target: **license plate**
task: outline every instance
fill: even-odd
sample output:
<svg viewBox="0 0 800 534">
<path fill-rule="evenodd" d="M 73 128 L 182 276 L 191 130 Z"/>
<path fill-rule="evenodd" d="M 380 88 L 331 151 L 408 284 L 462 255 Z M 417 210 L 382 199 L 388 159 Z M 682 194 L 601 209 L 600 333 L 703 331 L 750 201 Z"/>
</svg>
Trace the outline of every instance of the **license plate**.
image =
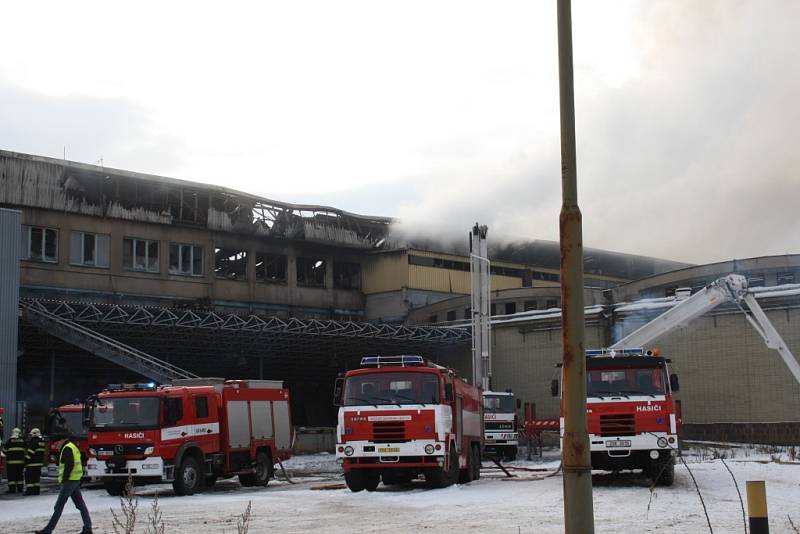
<svg viewBox="0 0 800 534">
<path fill-rule="evenodd" d="M 630 447 L 631 445 L 631 441 L 629 440 L 618 440 L 614 441 L 608 441 L 606 442 L 606 446 L 610 448 L 615 447 Z"/>
<path fill-rule="evenodd" d="M 400 448 L 398 447 L 385 447 L 381 448 L 378 448 L 378 452 L 381 453 L 396 453 L 400 452 Z"/>
</svg>

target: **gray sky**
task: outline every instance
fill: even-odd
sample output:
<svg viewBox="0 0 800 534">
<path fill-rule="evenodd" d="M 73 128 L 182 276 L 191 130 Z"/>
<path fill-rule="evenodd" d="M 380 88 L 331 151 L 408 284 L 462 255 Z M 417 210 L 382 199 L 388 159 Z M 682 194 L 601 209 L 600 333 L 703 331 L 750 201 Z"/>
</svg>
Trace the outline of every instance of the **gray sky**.
<svg viewBox="0 0 800 534">
<path fill-rule="evenodd" d="M 272 2 L 246 3 L 148 2 L 17 3 L 5 6 L 0 44 L 0 148 L 60 157 L 65 146 L 68 159 L 170 176 L 218 184 L 289 201 L 326 203 L 357 212 L 402 217 L 406 233 L 463 236 L 476 220 L 489 225 L 491 237 L 557 239 L 560 181 L 555 2 L 373 1 L 358 2 Z M 800 48 L 796 34 L 800 3 L 791 0 L 607 2 L 575 0 L 573 7 L 579 187 L 587 246 L 696 262 L 799 251 L 800 140 Z"/>
</svg>

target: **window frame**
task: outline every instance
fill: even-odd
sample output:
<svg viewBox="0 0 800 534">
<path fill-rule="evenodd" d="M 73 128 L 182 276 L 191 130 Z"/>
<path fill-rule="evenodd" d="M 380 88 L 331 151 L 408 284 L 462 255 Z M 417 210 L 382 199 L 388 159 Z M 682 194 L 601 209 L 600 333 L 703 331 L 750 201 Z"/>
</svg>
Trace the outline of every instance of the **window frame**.
<svg viewBox="0 0 800 534">
<path fill-rule="evenodd" d="M 26 245 L 25 255 L 20 259 L 38 263 L 59 264 L 59 240 L 59 230 L 53 227 L 34 225 L 22 225 L 22 230 L 28 234 L 23 241 Z M 31 236 L 34 229 L 42 230 L 42 238 L 40 254 L 40 258 L 33 258 L 31 254 L 31 245 L 32 241 Z M 49 259 L 46 255 L 47 243 L 47 231 L 54 232 L 55 248 L 53 259 Z"/>
<path fill-rule="evenodd" d="M 160 274 L 160 241 L 151 239 L 131 237 L 123 237 L 123 269 L 129 271 L 156 274 Z M 145 268 L 139 268 L 136 265 L 136 242 L 144 243 L 145 256 Z M 156 244 L 157 257 L 156 260 L 156 270 L 149 269 L 150 261 L 150 245 Z M 131 241 L 131 265 L 125 265 L 125 246 L 126 241 Z"/>
<path fill-rule="evenodd" d="M 327 273 L 329 261 L 325 258 L 298 256 L 296 259 L 296 282 L 298 287 L 305 287 L 312 288 L 327 289 Z M 321 283 L 317 283 L 313 276 L 315 269 L 320 269 L 322 273 L 322 278 Z M 311 266 L 306 272 L 305 265 Z M 301 279 L 301 269 L 303 271 L 302 282 Z M 321 262 L 321 267 L 315 265 Z M 307 279 L 306 274 L 311 275 Z"/>
<path fill-rule="evenodd" d="M 73 266 L 103 269 L 109 269 L 111 261 L 111 238 L 110 234 L 106 234 L 94 232 L 90 232 L 79 230 L 72 230 L 70 240 L 75 234 L 80 235 L 80 244 L 79 249 L 81 257 L 77 259 L 72 257 L 71 242 L 70 243 L 70 253 L 69 264 Z M 85 244 L 87 235 L 93 236 L 94 242 L 94 259 L 92 263 L 87 263 L 85 257 Z M 105 259 L 105 264 L 98 263 L 98 237 L 107 239 L 107 255 Z"/>
<path fill-rule="evenodd" d="M 202 245 L 198 245 L 191 243 L 173 242 L 169 242 L 169 258 L 168 271 L 170 275 L 178 276 L 203 277 L 205 269 L 204 248 Z M 191 267 L 191 272 L 182 271 L 183 259 L 183 248 L 188 246 L 190 253 L 189 263 Z M 178 257 L 178 270 L 172 270 L 172 257 L 173 247 L 177 247 Z M 200 269 L 199 273 L 194 272 L 196 249 L 199 249 Z"/>
<path fill-rule="evenodd" d="M 286 254 L 263 251 L 256 251 L 255 256 L 255 278 L 256 282 L 271 284 L 288 284 L 288 272 L 289 268 L 288 255 Z M 278 266 L 277 260 L 282 262 L 283 278 L 276 277 L 274 278 L 268 277 L 268 265 Z M 262 268 L 259 268 L 259 259 L 263 265 Z M 262 276 L 259 276 L 259 271 L 262 271 Z"/>
<path fill-rule="evenodd" d="M 233 247 L 214 245 L 214 278 L 221 280 L 225 280 L 237 282 L 244 282 L 248 281 L 248 272 L 250 257 L 250 250 Z M 241 277 L 231 277 L 229 266 L 237 262 L 242 262 L 244 266 L 244 270 Z M 225 262 L 226 267 L 224 274 L 219 274 L 217 267 L 217 255 L 223 253 L 228 255 L 222 258 Z M 232 256 L 241 257 L 232 261 L 229 261 Z"/>
</svg>

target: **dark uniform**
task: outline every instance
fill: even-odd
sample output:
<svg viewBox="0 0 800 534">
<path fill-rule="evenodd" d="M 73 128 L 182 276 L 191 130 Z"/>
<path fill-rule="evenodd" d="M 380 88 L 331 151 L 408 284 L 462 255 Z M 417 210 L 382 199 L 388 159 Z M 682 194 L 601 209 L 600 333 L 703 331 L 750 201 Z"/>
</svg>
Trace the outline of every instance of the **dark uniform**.
<svg viewBox="0 0 800 534">
<path fill-rule="evenodd" d="M 21 437 L 12 437 L 7 440 L 4 448 L 6 456 L 8 483 L 9 486 L 8 493 L 22 493 L 24 488 L 23 476 L 24 470 L 26 447 L 25 440 Z"/>
<path fill-rule="evenodd" d="M 25 495 L 40 495 L 40 486 L 41 470 L 44 464 L 45 450 L 45 440 L 40 436 L 31 436 L 28 443 L 25 467 Z"/>
</svg>

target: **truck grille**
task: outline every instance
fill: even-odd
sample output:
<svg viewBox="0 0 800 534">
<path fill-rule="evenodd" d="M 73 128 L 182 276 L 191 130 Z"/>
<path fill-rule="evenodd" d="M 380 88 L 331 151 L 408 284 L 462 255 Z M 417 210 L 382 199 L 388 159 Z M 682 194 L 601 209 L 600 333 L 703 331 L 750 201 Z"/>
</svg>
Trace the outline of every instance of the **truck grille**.
<svg viewBox="0 0 800 534">
<path fill-rule="evenodd" d="M 493 431 L 496 430 L 509 430 L 509 431 L 513 429 L 513 422 L 510 421 L 506 422 L 485 422 L 485 429 Z"/>
<path fill-rule="evenodd" d="M 373 441 L 378 442 L 390 442 L 395 443 L 408 441 L 405 437 L 405 422 L 373 422 Z"/>
<path fill-rule="evenodd" d="M 635 429 L 635 419 L 634 414 L 609 414 L 600 416 L 600 436 L 633 436 L 636 434 Z"/>
</svg>

